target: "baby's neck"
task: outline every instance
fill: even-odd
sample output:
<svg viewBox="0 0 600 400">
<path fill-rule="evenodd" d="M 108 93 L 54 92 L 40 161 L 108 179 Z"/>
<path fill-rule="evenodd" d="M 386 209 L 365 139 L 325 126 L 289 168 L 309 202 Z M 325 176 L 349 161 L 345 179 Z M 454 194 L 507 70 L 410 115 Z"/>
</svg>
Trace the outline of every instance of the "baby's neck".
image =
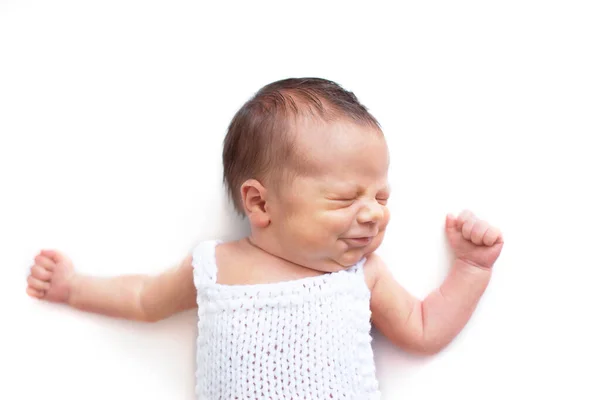
<svg viewBox="0 0 600 400">
<path fill-rule="evenodd" d="M 272 283 L 300 279 L 313 276 L 323 275 L 323 272 L 311 269 L 294 263 L 271 253 L 252 240 L 251 236 L 238 241 L 226 243 L 218 246 L 216 252 L 216 258 L 218 269 L 217 283 L 231 285 Z"/>
</svg>

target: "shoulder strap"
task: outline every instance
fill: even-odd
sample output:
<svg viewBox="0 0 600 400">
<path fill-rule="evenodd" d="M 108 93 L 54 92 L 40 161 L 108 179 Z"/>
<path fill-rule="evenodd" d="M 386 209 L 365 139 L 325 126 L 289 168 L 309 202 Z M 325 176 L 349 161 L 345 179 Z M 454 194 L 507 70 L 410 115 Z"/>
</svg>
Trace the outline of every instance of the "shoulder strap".
<svg viewBox="0 0 600 400">
<path fill-rule="evenodd" d="M 207 241 L 201 243 L 195 247 L 192 253 L 192 263 L 194 274 L 194 283 L 197 288 L 199 285 L 212 284 L 216 283 L 217 277 L 217 267 L 215 255 L 215 249 L 219 242 L 215 240 Z"/>
</svg>

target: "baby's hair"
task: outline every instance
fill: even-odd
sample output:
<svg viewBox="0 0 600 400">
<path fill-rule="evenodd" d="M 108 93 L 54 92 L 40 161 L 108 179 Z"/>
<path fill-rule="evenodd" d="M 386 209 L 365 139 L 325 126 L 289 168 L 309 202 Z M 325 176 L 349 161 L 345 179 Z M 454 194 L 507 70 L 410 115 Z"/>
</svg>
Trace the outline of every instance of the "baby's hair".
<svg viewBox="0 0 600 400">
<path fill-rule="evenodd" d="M 358 100 L 353 93 L 344 89 L 335 82 L 319 78 L 291 78 L 270 83 L 261 89 L 249 100 L 241 108 L 232 119 L 225 138 L 222 157 L 224 178 L 230 197 L 237 212 L 244 215 L 240 187 L 247 179 L 270 180 L 281 179 L 284 173 L 288 173 L 301 167 L 301 158 L 294 150 L 293 127 L 298 118 L 311 118 L 329 122 L 344 118 L 356 123 L 368 125 L 380 130 L 379 123 Z"/>
</svg>

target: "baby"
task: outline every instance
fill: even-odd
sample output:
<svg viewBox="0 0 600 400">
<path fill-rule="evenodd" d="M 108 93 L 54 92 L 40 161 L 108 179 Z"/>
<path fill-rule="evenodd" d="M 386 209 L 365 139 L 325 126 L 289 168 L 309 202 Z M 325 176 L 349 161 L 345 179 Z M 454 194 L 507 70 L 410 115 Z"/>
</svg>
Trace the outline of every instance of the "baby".
<svg viewBox="0 0 600 400">
<path fill-rule="evenodd" d="M 249 237 L 233 242 L 210 241 L 199 244 L 178 266 L 155 276 L 125 276 L 103 279 L 78 274 L 68 257 L 55 250 L 43 250 L 37 255 L 28 280 L 27 295 L 37 298 L 66 304 L 85 311 L 143 321 L 159 321 L 185 309 L 198 308 L 198 320 L 196 392 L 199 399 L 379 399 L 369 330 L 372 322 L 391 342 L 410 352 L 433 354 L 445 347 L 467 323 L 490 279 L 492 267 L 504 245 L 501 232 L 466 210 L 457 217 L 447 215 L 445 229 L 455 258 L 444 284 L 420 302 L 397 283 L 383 261 L 374 253 L 382 242 L 389 221 L 388 148 L 379 124 L 355 96 L 335 83 L 319 78 L 281 80 L 264 87 L 235 114 L 225 138 L 223 151 L 224 179 L 236 210 L 247 218 L 251 228 Z"/>
</svg>

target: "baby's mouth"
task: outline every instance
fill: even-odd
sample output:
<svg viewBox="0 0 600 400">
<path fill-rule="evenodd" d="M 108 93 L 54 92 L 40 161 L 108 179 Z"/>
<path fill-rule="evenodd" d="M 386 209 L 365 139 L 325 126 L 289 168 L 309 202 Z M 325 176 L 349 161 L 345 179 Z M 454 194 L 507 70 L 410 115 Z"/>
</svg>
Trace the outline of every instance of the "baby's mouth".
<svg viewBox="0 0 600 400">
<path fill-rule="evenodd" d="M 343 240 L 348 244 L 352 246 L 353 247 L 362 247 L 366 246 L 372 242 L 373 238 L 372 236 L 366 236 L 364 237 L 344 238 Z"/>
</svg>

